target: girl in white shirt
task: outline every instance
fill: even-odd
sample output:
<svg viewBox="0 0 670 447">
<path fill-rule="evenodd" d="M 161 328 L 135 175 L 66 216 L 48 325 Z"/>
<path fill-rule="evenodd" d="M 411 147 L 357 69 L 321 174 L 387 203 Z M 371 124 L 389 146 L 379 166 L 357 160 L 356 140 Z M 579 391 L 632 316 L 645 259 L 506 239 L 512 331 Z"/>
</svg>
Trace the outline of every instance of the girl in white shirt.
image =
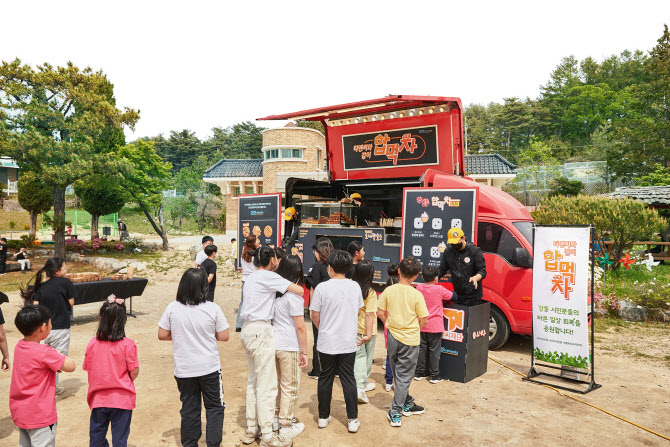
<svg viewBox="0 0 670 447">
<path fill-rule="evenodd" d="M 300 382 L 300 369 L 308 365 L 307 352 L 307 339 L 304 315 L 304 300 L 302 295 L 287 292 L 276 299 L 273 320 L 276 350 L 276 360 L 279 388 L 278 422 L 280 427 L 280 434 L 286 438 L 291 439 L 299 435 L 304 429 L 304 424 L 299 422 L 293 423 L 294 409 Z M 289 255 L 282 258 L 276 271 L 279 275 L 295 284 L 303 285 L 303 268 L 299 255 Z"/>
<path fill-rule="evenodd" d="M 254 264 L 259 268 L 247 277 L 243 287 L 245 297 L 240 314 L 244 322 L 241 333 L 241 340 L 248 363 L 249 373 L 247 384 L 246 412 L 247 426 L 242 443 L 251 444 L 256 438 L 261 437 L 260 447 L 289 447 L 293 442 L 280 435 L 273 437 L 272 425 L 277 394 L 277 372 L 275 364 L 275 345 L 274 330 L 271 323 L 274 313 L 276 294 L 290 292 L 301 295 L 303 288 L 274 273 L 278 263 L 274 249 L 264 246 L 255 251 Z"/>
<path fill-rule="evenodd" d="M 242 326 L 244 321 L 241 317 L 242 306 L 244 299 L 244 284 L 247 277 L 257 269 L 253 262 L 253 258 L 257 249 L 261 246 L 260 242 L 256 236 L 252 234 L 246 239 L 241 254 L 242 274 L 242 285 L 241 300 L 238 309 L 236 321 L 236 332 L 241 332 Z"/>
</svg>

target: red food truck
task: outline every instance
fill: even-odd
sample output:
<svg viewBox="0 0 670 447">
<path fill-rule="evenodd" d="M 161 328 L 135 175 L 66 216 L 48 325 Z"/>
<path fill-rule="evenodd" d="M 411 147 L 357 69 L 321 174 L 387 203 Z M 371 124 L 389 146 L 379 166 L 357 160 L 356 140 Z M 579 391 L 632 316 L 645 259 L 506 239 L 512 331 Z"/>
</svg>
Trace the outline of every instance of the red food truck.
<svg viewBox="0 0 670 447">
<path fill-rule="evenodd" d="M 306 269 L 316 261 L 311 247 L 319 237 L 329 237 L 336 248 L 344 249 L 353 241 L 360 241 L 365 247 L 365 258 L 374 262 L 376 283 L 386 283 L 388 264 L 399 262 L 404 256 L 415 256 L 423 263 L 438 266 L 446 243 L 446 230 L 455 226 L 462 228 L 467 238 L 483 249 L 487 266 L 487 276 L 483 281 L 483 298 L 491 303 L 490 349 L 498 348 L 506 342 L 510 333 L 532 334 L 532 216 L 522 204 L 501 190 L 465 177 L 462 105 L 459 98 L 447 97 L 393 95 L 382 98 L 265 117 L 260 120 L 306 120 L 322 122 L 325 131 L 328 181 L 320 181 L 292 178 L 286 182 L 284 208 L 296 208 L 296 215 L 284 224 L 284 245 L 287 251 L 302 257 Z M 445 287 L 451 288 L 448 274 L 442 280 Z M 355 194 L 360 195 L 360 200 L 349 200 Z"/>
</svg>

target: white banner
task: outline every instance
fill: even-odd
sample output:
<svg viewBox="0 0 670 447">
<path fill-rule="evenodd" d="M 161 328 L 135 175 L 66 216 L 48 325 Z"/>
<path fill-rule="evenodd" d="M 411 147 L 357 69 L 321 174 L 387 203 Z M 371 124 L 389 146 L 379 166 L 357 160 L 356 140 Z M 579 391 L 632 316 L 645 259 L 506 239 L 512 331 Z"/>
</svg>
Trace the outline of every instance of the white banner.
<svg viewBox="0 0 670 447">
<path fill-rule="evenodd" d="M 590 352 L 588 318 L 588 285 L 590 277 L 589 256 L 590 227 L 545 227 L 535 226 L 533 272 L 533 318 L 534 360 L 590 370 Z"/>
</svg>

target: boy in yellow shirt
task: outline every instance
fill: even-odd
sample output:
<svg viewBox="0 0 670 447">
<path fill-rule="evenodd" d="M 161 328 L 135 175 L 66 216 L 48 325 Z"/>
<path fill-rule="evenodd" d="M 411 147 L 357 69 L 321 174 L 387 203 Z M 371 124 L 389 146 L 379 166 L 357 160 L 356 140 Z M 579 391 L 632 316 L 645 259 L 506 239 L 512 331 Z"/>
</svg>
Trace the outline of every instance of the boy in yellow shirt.
<svg viewBox="0 0 670 447">
<path fill-rule="evenodd" d="M 388 329 L 388 353 L 395 384 L 395 389 L 392 407 L 387 416 L 392 427 L 401 427 L 401 415 L 408 416 L 424 413 L 424 408 L 416 404 L 413 398 L 409 393 L 409 387 L 412 381 L 417 364 L 420 341 L 420 329 L 427 323 L 429 313 L 422 295 L 412 285 L 422 268 L 420 262 L 413 257 L 407 257 L 400 262 L 399 267 L 400 278 L 398 283 L 387 288 L 379 298 L 377 315 L 385 324 Z"/>
</svg>

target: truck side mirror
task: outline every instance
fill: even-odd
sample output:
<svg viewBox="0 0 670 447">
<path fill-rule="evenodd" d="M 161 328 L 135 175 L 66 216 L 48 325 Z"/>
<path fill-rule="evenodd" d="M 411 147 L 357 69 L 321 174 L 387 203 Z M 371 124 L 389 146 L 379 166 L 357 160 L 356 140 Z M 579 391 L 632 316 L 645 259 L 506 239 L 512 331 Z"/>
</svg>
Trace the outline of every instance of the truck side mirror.
<svg viewBox="0 0 670 447">
<path fill-rule="evenodd" d="M 512 257 L 511 264 L 519 267 L 530 268 L 533 266 L 532 259 L 528 251 L 524 248 L 519 247 L 515 248 Z"/>
</svg>

